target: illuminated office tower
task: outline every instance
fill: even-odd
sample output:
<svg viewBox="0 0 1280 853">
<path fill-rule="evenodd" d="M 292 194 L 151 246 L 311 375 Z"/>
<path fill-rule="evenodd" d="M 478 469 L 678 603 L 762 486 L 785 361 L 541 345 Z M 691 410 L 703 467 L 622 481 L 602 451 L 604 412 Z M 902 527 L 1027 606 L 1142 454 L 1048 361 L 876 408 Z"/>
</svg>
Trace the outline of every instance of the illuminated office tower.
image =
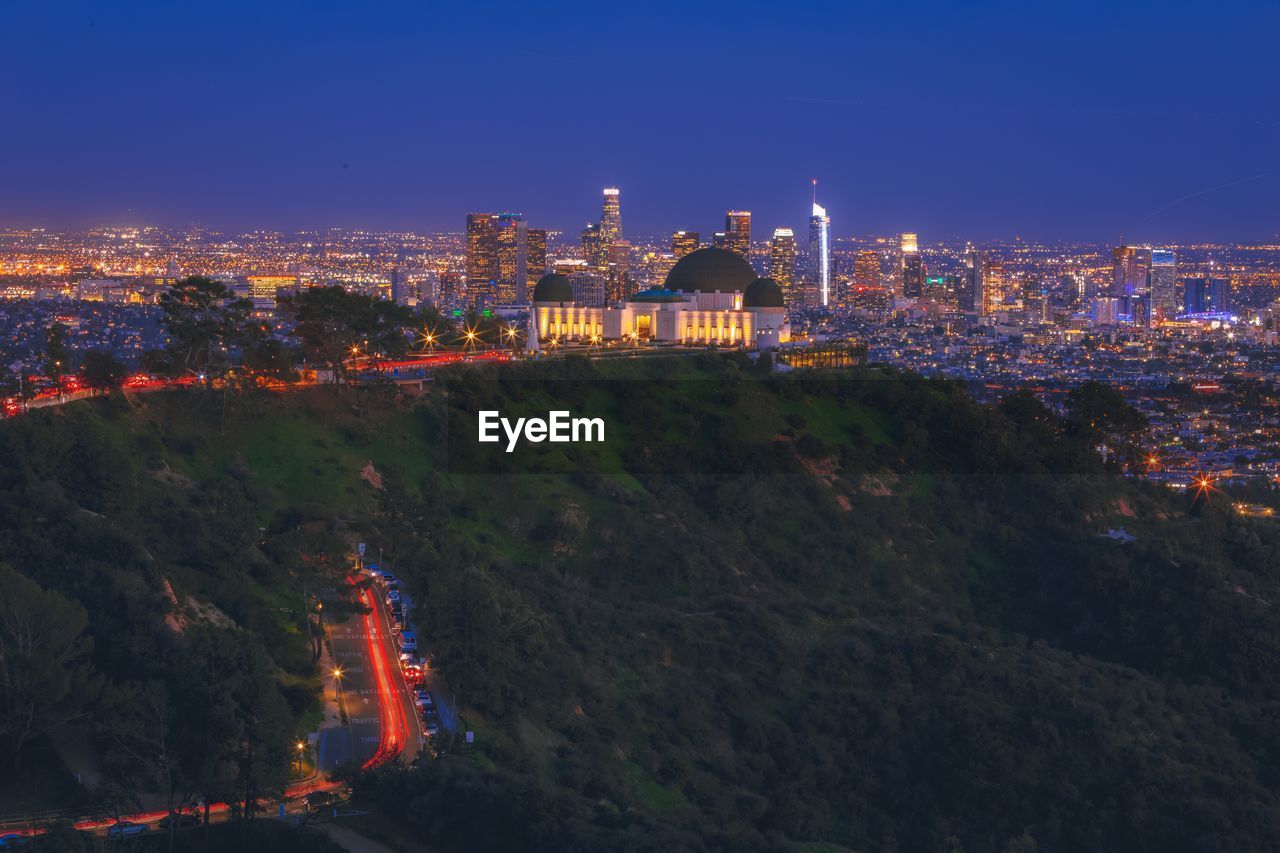
<svg viewBox="0 0 1280 853">
<path fill-rule="evenodd" d="M 1087 297 L 1087 281 L 1082 272 L 1068 272 L 1062 274 L 1059 279 L 1059 285 L 1064 295 L 1067 306 L 1071 308 L 1078 308 L 1085 304 Z"/>
<path fill-rule="evenodd" d="M 1228 278 L 1222 277 L 1212 277 L 1208 279 L 1207 300 L 1207 307 L 1209 311 L 1216 313 L 1227 313 L 1231 310 L 1230 289 L 1230 282 Z"/>
<path fill-rule="evenodd" d="M 726 226 L 724 234 L 724 247 L 739 254 L 745 259 L 750 260 L 751 212 L 747 211 L 737 211 L 731 210 L 726 213 Z"/>
<path fill-rule="evenodd" d="M 603 273 L 607 265 L 607 248 L 601 237 L 601 231 L 599 223 L 590 223 L 579 232 L 584 260 L 597 272 Z"/>
<path fill-rule="evenodd" d="M 918 247 L 917 235 L 913 233 L 903 233 L 900 240 L 901 258 L 901 292 L 904 297 L 911 298 L 919 298 L 923 296 L 925 272 L 921 256 Z"/>
<path fill-rule="evenodd" d="M 1007 295 L 1008 283 L 1006 279 L 1003 262 L 998 260 L 992 260 L 988 258 L 985 263 L 984 278 L 984 293 L 986 304 L 983 314 L 991 314 L 1004 308 Z"/>
<path fill-rule="evenodd" d="M 988 300 L 986 282 L 988 261 L 984 252 L 970 248 L 967 254 L 966 262 L 967 266 L 964 287 L 959 296 L 959 306 L 961 311 L 982 314 L 988 314 Z"/>
<path fill-rule="evenodd" d="M 678 260 L 678 256 L 671 252 L 647 252 L 643 258 L 640 265 L 646 287 L 661 288 L 667 275 Z"/>
<path fill-rule="evenodd" d="M 620 208 L 620 191 L 616 188 L 604 188 L 603 193 L 602 215 L 600 222 L 600 235 L 603 245 L 608 246 L 623 239 Z"/>
<path fill-rule="evenodd" d="M 819 304 L 826 308 L 830 302 L 830 220 L 824 207 L 818 204 L 816 197 L 817 180 L 813 180 L 814 196 L 811 216 L 809 220 L 808 274 L 817 290 Z"/>
<path fill-rule="evenodd" d="M 880 254 L 873 250 L 861 250 L 857 255 L 854 262 L 853 279 L 854 288 L 859 291 L 878 290 L 882 288 L 882 267 Z"/>
<path fill-rule="evenodd" d="M 466 216 L 466 280 L 468 297 L 475 304 L 492 304 L 496 301 L 497 261 L 497 237 L 495 227 L 496 218 L 493 214 L 471 213 Z"/>
<path fill-rule="evenodd" d="M 785 304 L 789 307 L 797 303 L 796 273 L 797 245 L 793 230 L 789 228 L 775 228 L 770 248 L 769 276 L 776 282 L 782 293 Z"/>
<path fill-rule="evenodd" d="M 1153 249 L 1151 257 L 1150 280 L 1150 291 L 1151 319 L 1152 324 L 1175 317 L 1178 312 L 1176 265 L 1176 254 L 1170 249 Z"/>
<path fill-rule="evenodd" d="M 1230 310 L 1230 286 L 1229 279 L 1221 277 L 1196 277 L 1185 280 L 1184 299 L 1185 312 L 1189 314 L 1214 314 L 1225 313 Z"/>
<path fill-rule="evenodd" d="M 608 259 L 605 280 L 606 301 L 611 304 L 625 299 L 628 295 L 630 276 L 630 262 L 631 246 L 629 242 L 621 240 L 616 240 L 608 246 Z"/>
<path fill-rule="evenodd" d="M 396 267 L 390 271 L 389 278 L 390 300 L 401 305 L 408 304 L 413 295 L 409 289 L 408 277 L 403 269 Z"/>
<path fill-rule="evenodd" d="M 532 293 L 536 282 L 547 272 L 547 231 L 542 229 L 527 228 L 526 233 L 526 263 L 525 294 L 520 301 L 523 305 Z"/>
<path fill-rule="evenodd" d="M 605 305 L 604 278 L 593 269 L 584 259 L 561 259 L 554 262 L 553 272 L 563 275 L 569 280 L 573 295 L 573 301 L 584 306 L 599 307 Z"/>
<path fill-rule="evenodd" d="M 608 276 L 613 244 L 622 242 L 622 232 L 620 208 L 620 191 L 616 188 L 604 188 L 603 193 L 602 214 L 599 222 L 589 224 L 582 230 L 580 235 L 584 259 L 600 274 Z"/>
<path fill-rule="evenodd" d="M 1092 319 L 1095 326 L 1114 326 L 1119 324 L 1120 304 L 1120 299 L 1113 297 L 1100 297 L 1092 300 Z"/>
<path fill-rule="evenodd" d="M 1122 299 L 1122 314 L 1124 310 L 1124 302 L 1132 297 L 1145 294 L 1149 289 L 1153 250 L 1149 247 L 1133 246 L 1120 246 L 1113 250 L 1112 296 Z"/>
<path fill-rule="evenodd" d="M 671 251 L 677 258 L 681 258 L 700 248 L 700 237 L 699 232 L 693 231 L 685 231 L 681 230 L 673 233 L 671 239 Z"/>
<path fill-rule="evenodd" d="M 502 213 L 495 219 L 497 255 L 496 300 L 498 304 L 509 305 L 518 303 L 523 296 L 528 273 L 527 268 L 527 227 L 522 214 Z"/>
</svg>

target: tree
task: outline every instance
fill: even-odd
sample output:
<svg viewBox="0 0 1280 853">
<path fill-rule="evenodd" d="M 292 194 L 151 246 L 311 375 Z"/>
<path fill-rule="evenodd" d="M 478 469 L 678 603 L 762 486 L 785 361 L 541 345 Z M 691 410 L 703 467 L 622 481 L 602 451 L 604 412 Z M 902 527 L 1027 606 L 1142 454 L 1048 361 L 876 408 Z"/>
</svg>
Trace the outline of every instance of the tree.
<svg viewBox="0 0 1280 853">
<path fill-rule="evenodd" d="M 15 769 L 19 766 L 23 747 L 32 739 L 80 717 L 100 686 L 100 682 L 84 660 L 91 648 L 91 641 L 83 634 L 89 621 L 85 609 L 54 591 L 46 591 L 39 584 L 6 565 L 0 565 L 0 733 L 8 737 Z"/>
<path fill-rule="evenodd" d="M 238 336 L 242 365 L 254 375 L 291 383 L 299 378 L 293 364 L 293 353 L 281 340 L 273 335 L 271 327 L 267 323 L 254 321 L 245 324 Z"/>
<path fill-rule="evenodd" d="M 206 382 L 211 384 L 215 373 L 226 368 L 229 348 L 248 319 L 253 304 L 248 300 L 237 298 L 222 282 L 202 277 L 189 277 L 178 282 L 160 297 L 160 302 L 174 355 L 174 367 L 184 371 L 196 371 L 204 374 Z"/>
<path fill-rule="evenodd" d="M 176 686 L 170 694 L 178 704 L 173 713 L 177 724 L 170 744 L 179 763 L 205 801 L 206 821 L 209 803 L 219 800 L 243 800 L 248 814 L 261 796 L 281 792 L 287 780 L 291 743 L 289 710 L 275 683 L 273 665 L 249 633 L 204 626 L 190 629 L 183 656 L 173 664 Z"/>
<path fill-rule="evenodd" d="M 44 353 L 45 371 L 61 389 L 61 380 L 66 371 L 71 369 L 72 355 L 66 341 L 67 326 L 59 322 L 54 322 L 47 330 L 44 343 Z"/>
<path fill-rule="evenodd" d="M 1109 385 L 1095 381 L 1085 383 L 1068 394 L 1066 403 L 1070 421 L 1079 429 L 1093 435 L 1129 435 L 1147 426 L 1146 418 L 1126 403 L 1120 393 Z"/>
<path fill-rule="evenodd" d="M 345 375 L 346 360 L 354 356 L 396 356 L 406 352 L 411 344 L 405 329 L 414 327 L 414 318 L 411 309 L 389 301 L 346 291 L 342 286 L 311 288 L 281 300 L 280 306 L 293 323 L 293 331 L 301 343 L 302 352 L 310 360 L 335 369 L 341 375 Z"/>
<path fill-rule="evenodd" d="M 110 735 L 115 748 L 107 751 L 106 765 L 124 769 L 116 779 L 127 790 L 133 790 L 144 776 L 150 776 L 159 781 L 168 812 L 172 814 L 190 803 L 191 783 L 173 748 L 174 731 L 179 726 L 170 692 L 163 682 L 151 681 L 141 685 L 129 685 L 110 724 Z M 175 823 L 168 834 L 170 851 L 174 849 L 175 837 L 181 826 Z"/>
<path fill-rule="evenodd" d="M 82 379 L 90 388 L 102 391 L 118 388 L 122 385 L 127 374 L 126 366 L 107 350 L 92 350 L 85 353 L 80 368 Z"/>
</svg>

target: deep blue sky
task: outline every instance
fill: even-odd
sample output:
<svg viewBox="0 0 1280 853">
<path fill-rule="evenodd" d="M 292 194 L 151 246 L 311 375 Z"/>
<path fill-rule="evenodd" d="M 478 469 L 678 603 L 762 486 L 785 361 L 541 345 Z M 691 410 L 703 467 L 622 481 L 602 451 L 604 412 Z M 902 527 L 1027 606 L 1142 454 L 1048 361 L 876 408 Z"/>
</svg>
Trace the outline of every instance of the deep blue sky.
<svg viewBox="0 0 1280 853">
<path fill-rule="evenodd" d="M 1053 238 L 1183 240 L 1275 237 L 1280 230 L 1280 62 L 1276 58 L 1280 3 L 1187 2 L 1094 4 L 1020 2 L 756 3 L 355 2 L 273 0 L 205 2 L 4 0 L 0 7 L 0 223 L 60 226 L 119 223 L 298 228 L 329 225 L 460 230 L 466 210 L 522 209 L 534 224 L 574 229 L 597 215 L 600 186 L 622 187 L 625 230 L 651 234 L 679 227 L 715 230 L 728 206 L 753 209 L 757 232 L 806 223 L 810 177 L 817 177 L 837 235 L 919 230 L 923 239 Z M 1251 180 L 1169 204 L 1179 198 L 1259 175 Z"/>
</svg>

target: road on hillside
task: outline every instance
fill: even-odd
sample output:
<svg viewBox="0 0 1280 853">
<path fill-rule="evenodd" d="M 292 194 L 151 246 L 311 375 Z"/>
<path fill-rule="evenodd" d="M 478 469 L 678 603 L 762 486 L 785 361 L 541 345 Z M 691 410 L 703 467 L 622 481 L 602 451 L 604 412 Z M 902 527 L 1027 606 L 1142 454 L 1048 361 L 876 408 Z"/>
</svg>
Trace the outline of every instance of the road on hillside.
<svg viewBox="0 0 1280 853">
<path fill-rule="evenodd" d="M 362 766 L 374 757 L 380 745 L 382 724 L 378 698 L 377 678 L 369 655 L 369 637 L 365 619 L 359 614 L 352 614 L 339 624 L 327 623 L 327 629 L 338 674 L 329 673 L 325 676 L 337 682 L 340 707 L 347 720 L 345 727 L 321 730 L 317 747 L 317 759 L 320 771 L 329 774 L 342 765 Z"/>
<path fill-rule="evenodd" d="M 375 646 L 372 656 L 389 663 L 384 667 L 389 676 L 379 688 L 379 695 L 387 700 L 382 704 L 389 712 L 384 723 L 389 730 L 389 750 L 395 751 L 400 761 L 408 763 L 417 758 L 427 743 L 414 700 L 415 692 L 406 682 L 399 664 L 399 644 L 393 632 L 382 583 L 375 581 L 364 594 L 372 612 L 366 617 Z"/>
</svg>

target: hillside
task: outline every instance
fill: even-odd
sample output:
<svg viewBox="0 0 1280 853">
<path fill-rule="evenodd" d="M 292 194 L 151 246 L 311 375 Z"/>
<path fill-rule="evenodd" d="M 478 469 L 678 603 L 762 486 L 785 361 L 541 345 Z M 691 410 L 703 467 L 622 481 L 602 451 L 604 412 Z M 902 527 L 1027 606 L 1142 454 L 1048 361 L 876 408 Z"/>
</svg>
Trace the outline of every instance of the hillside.
<svg viewBox="0 0 1280 853">
<path fill-rule="evenodd" d="M 446 849 L 632 849 L 1083 850 L 1265 849 L 1280 830 L 1278 812 L 1280 531 L 1272 521 L 1238 518 L 1221 495 L 1189 512 L 1189 499 L 1125 480 L 1098 460 L 1094 415 L 1061 422 L 1026 397 L 979 407 L 954 386 L 877 371 L 764 378 L 730 357 L 598 365 L 572 360 L 492 371 L 462 370 L 414 400 L 377 388 L 224 397 L 200 391 L 113 398 L 38 412 L 0 427 L 0 561 L 86 608 L 86 677 L 110 693 L 148 673 L 164 681 L 167 587 L 244 628 L 263 671 L 273 671 L 282 727 L 315 713 L 307 647 L 291 603 L 356 537 L 375 544 L 424 605 L 418 619 L 478 741 L 412 771 L 385 771 L 356 784 L 388 830 Z M 520 415 L 561 407 L 606 418 L 610 431 L 604 444 L 523 446 L 511 455 L 473 442 L 476 410 L 489 407 Z M 1137 539 L 1126 543 L 1099 535 L 1120 526 Z"/>
</svg>

